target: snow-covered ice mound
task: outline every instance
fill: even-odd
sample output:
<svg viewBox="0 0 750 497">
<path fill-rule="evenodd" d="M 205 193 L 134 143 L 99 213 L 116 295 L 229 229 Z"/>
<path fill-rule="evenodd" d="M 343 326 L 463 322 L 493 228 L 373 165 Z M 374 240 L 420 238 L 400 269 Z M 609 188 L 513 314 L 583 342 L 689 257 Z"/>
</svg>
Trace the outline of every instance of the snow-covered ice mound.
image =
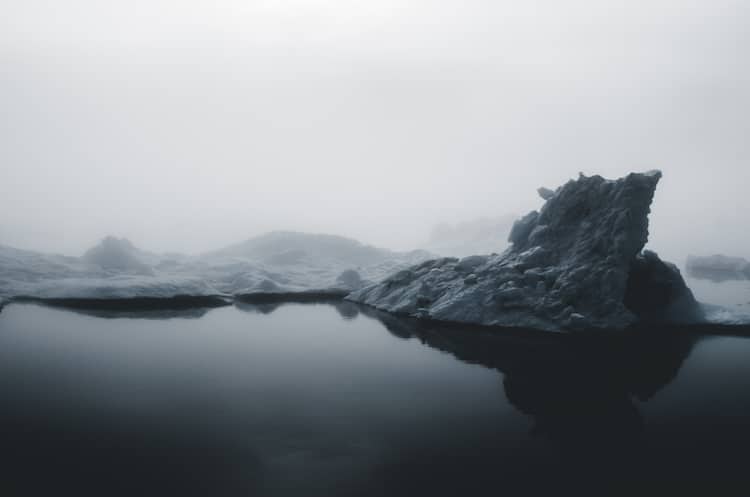
<svg viewBox="0 0 750 497">
<path fill-rule="evenodd" d="M 198 256 L 188 256 L 177 254 L 155 254 L 141 250 L 125 239 L 108 237 L 80 258 L 43 254 L 0 246 L 0 303 L 20 297 L 45 300 L 72 301 L 132 300 L 139 299 L 219 302 L 228 297 L 266 297 L 282 299 L 297 295 L 307 299 L 317 296 L 343 296 L 356 289 L 380 280 L 393 272 L 428 258 L 429 254 L 423 251 L 399 253 L 364 245 L 354 240 L 334 236 L 284 232 L 273 232 L 220 251 Z"/>
<path fill-rule="evenodd" d="M 346 298 L 390 312 L 429 319 L 497 326 L 523 327 L 554 331 L 584 328 L 621 329 L 640 321 L 692 322 L 702 319 L 701 310 L 676 267 L 663 262 L 652 252 L 641 253 L 648 239 L 648 213 L 661 173 L 654 171 L 641 174 L 634 173 L 617 180 L 607 180 L 599 176 L 581 176 L 554 191 L 541 189 L 540 194 L 546 201 L 540 212 L 533 211 L 515 223 L 508 238 L 512 246 L 500 255 L 435 259 L 403 270 L 381 282 L 353 292 Z"/>
<path fill-rule="evenodd" d="M 79 301 L 105 301 L 144 299 L 171 301 L 179 298 L 192 297 L 184 302 L 218 302 L 228 296 L 202 278 L 185 274 L 152 272 L 150 267 L 148 273 L 134 272 L 131 267 L 127 270 L 119 270 L 85 262 L 85 258 L 79 258 L 42 254 L 0 246 L 0 302 L 20 298 L 74 302 Z"/>
<path fill-rule="evenodd" d="M 334 235 L 276 231 L 253 238 L 232 246 L 203 255 L 195 262 L 200 266 L 192 271 L 200 274 L 225 292 L 243 296 L 265 295 L 282 297 L 294 294 L 343 296 L 354 290 L 381 280 L 396 271 L 434 256 L 426 251 L 396 252 L 363 244 L 355 240 Z"/>
<path fill-rule="evenodd" d="M 206 254 L 209 257 L 233 257 L 273 266 L 281 266 L 305 263 L 316 266 L 326 263 L 355 268 L 372 266 L 409 256 L 424 256 L 427 252 L 417 251 L 402 253 L 363 244 L 356 240 L 340 236 L 327 234 L 315 234 L 287 231 L 273 231 L 247 240 L 243 242 Z"/>
<path fill-rule="evenodd" d="M 44 280 L 35 285 L 33 290 L 19 295 L 48 300 L 124 300 L 141 298 L 160 299 L 172 299 L 176 297 L 216 297 L 227 296 L 208 283 L 198 278 L 186 276 L 164 276 L 158 277 L 121 275 L 102 278 L 69 278 L 53 280 Z"/>
<path fill-rule="evenodd" d="M 112 236 L 107 236 L 96 246 L 90 249 L 83 255 L 82 260 L 88 263 L 97 265 L 103 269 L 121 272 L 150 275 L 153 275 L 153 270 L 144 262 L 139 259 L 137 250 L 130 241 L 124 238 L 119 239 Z"/>
</svg>

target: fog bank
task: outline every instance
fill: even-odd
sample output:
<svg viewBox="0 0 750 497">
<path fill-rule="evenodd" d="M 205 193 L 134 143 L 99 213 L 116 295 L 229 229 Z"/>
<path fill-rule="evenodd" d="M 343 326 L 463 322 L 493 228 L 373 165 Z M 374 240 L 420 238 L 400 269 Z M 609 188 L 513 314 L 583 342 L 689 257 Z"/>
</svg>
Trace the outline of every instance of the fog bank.
<svg viewBox="0 0 750 497">
<path fill-rule="evenodd" d="M 33 0 L 0 6 L 0 244 L 79 255 L 108 233 L 127 237 L 139 246 L 155 251 L 203 252 L 270 230 L 281 229 L 342 234 L 376 245 L 406 250 L 426 242 L 434 225 L 524 212 L 542 204 L 535 191 L 538 186 L 556 187 L 581 172 L 612 177 L 655 168 L 665 172 L 653 206 L 651 247 L 680 262 L 687 253 L 725 252 L 750 257 L 750 235 L 743 229 L 750 206 L 750 149 L 746 139 L 750 123 L 750 67 L 745 61 L 750 39 L 750 11 L 746 3 L 713 1 L 555 2 L 334 1 L 306 0 L 246 2 L 142 1 L 117 4 L 80 0 L 61 3 Z"/>
</svg>

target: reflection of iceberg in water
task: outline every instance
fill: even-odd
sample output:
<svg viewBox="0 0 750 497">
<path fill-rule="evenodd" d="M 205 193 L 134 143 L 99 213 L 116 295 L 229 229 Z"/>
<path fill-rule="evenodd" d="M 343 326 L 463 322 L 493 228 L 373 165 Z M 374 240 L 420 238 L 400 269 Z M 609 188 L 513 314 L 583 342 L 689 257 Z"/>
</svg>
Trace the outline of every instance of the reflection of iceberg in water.
<svg viewBox="0 0 750 497">
<path fill-rule="evenodd" d="M 504 394 L 515 408 L 534 421 L 534 433 L 547 439 L 574 443 L 582 446 L 633 441 L 645 426 L 635 401 L 648 401 L 675 378 L 683 362 L 687 358 L 698 335 L 682 329 L 654 328 L 633 329 L 626 333 L 596 334 L 559 334 L 526 330 L 507 329 L 500 332 L 479 327 L 455 326 L 398 317 L 347 301 L 332 301 L 325 303 L 307 303 L 294 305 L 331 305 L 343 320 L 354 320 L 360 315 L 380 321 L 391 334 L 402 339 L 416 339 L 426 346 L 448 353 L 463 362 L 479 365 L 502 372 Z M 199 317 L 208 311 L 204 309 L 194 309 L 120 312 L 100 309 L 79 309 L 75 311 L 102 317 L 140 317 L 144 318 Z M 244 302 L 237 300 L 233 306 L 244 312 L 269 314 L 290 303 L 278 302 Z"/>
<path fill-rule="evenodd" d="M 118 300 L 74 299 L 43 300 L 31 299 L 21 300 L 19 304 L 37 305 L 54 308 L 61 308 L 74 313 L 89 316 L 108 319 L 124 318 L 129 319 L 146 319 L 161 320 L 177 318 L 184 319 L 195 319 L 203 317 L 209 310 L 229 304 L 221 300 L 205 300 L 188 298 L 185 302 L 179 299 L 140 299 Z"/>
<path fill-rule="evenodd" d="M 536 433 L 550 438 L 587 445 L 631 440 L 645 427 L 634 400 L 647 401 L 675 378 L 682 364 L 691 351 L 694 339 L 676 334 L 661 335 L 658 330 L 643 330 L 634 336 L 592 341 L 585 338 L 573 343 L 552 345 L 539 354 L 530 348 L 518 352 L 521 358 L 505 371 L 504 385 L 507 398 L 517 408 L 534 419 Z"/>
<path fill-rule="evenodd" d="M 280 306 L 285 305 L 281 302 L 274 302 L 260 303 L 244 302 L 240 300 L 236 300 L 234 303 L 234 307 L 244 312 L 261 314 L 265 315 L 270 314 L 277 310 Z"/>
<path fill-rule="evenodd" d="M 461 361 L 494 369 L 502 373 L 505 394 L 511 404 L 534 421 L 534 433 L 549 439 L 586 446 L 618 442 L 631 443 L 645 427 L 635 402 L 649 400 L 676 377 L 682 364 L 691 352 L 696 336 L 679 330 L 661 329 L 642 329 L 606 336 L 550 334 L 524 330 L 489 331 L 481 328 L 453 327 L 402 319 L 367 308 L 360 308 L 360 312 L 381 322 L 394 335 L 404 339 L 415 338 L 425 345 L 451 354 Z"/>
<path fill-rule="evenodd" d="M 356 318 L 359 314 L 359 305 L 347 301 L 339 300 L 326 300 L 318 302 L 313 301 L 295 302 L 280 301 L 260 302 L 250 302 L 237 299 L 234 303 L 234 307 L 244 312 L 268 315 L 274 312 L 282 306 L 294 304 L 299 305 L 331 305 L 344 320 L 351 320 Z"/>
<path fill-rule="evenodd" d="M 359 305 L 348 301 L 340 301 L 333 304 L 336 310 L 343 319 L 348 321 L 357 318 L 359 314 Z"/>
</svg>

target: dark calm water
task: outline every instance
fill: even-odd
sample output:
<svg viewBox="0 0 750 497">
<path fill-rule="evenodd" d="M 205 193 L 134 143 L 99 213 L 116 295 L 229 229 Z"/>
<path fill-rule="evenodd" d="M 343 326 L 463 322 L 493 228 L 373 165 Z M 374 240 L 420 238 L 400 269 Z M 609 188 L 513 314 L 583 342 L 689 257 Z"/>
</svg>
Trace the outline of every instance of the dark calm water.
<svg viewBox="0 0 750 497">
<path fill-rule="evenodd" d="M 735 492 L 750 481 L 750 338 L 701 336 L 682 330 L 655 329 L 604 338 L 570 337 L 523 332 L 491 333 L 474 329 L 443 328 L 391 318 L 347 303 L 244 306 L 205 310 L 119 314 L 63 310 L 28 304 L 11 304 L 0 313 L 0 439 L 3 459 L 0 468 L 0 495 L 456 495 L 589 492 L 599 494 L 668 491 Z"/>
</svg>

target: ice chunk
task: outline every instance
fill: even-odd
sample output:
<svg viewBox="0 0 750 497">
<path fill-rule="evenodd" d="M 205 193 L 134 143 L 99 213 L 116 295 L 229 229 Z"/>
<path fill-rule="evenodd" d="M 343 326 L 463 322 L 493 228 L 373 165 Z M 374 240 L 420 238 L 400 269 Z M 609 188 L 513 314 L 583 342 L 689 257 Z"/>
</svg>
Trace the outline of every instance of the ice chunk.
<svg viewBox="0 0 750 497">
<path fill-rule="evenodd" d="M 317 295 L 326 296 L 343 295 L 415 263 L 429 258 L 430 254 L 424 251 L 396 252 L 363 245 L 353 240 L 327 235 L 312 235 L 301 233 L 277 232 L 252 239 L 234 248 L 194 257 L 177 254 L 160 255 L 141 250 L 125 239 L 108 237 L 80 258 L 42 254 L 0 246 L 0 297 L 5 301 L 17 297 L 63 300 L 173 299 L 178 296 L 216 296 L 222 299 L 227 296 L 270 295 L 279 299 L 299 294 L 308 300 Z"/>
<path fill-rule="evenodd" d="M 590 328 L 620 329 L 643 320 L 696 320 L 701 318 L 700 309 L 676 268 L 661 262 L 653 252 L 639 256 L 648 238 L 648 213 L 661 173 L 656 171 L 643 174 L 632 174 L 614 181 L 597 176 L 581 175 L 555 191 L 539 212 L 534 211 L 515 222 L 509 238 L 513 246 L 501 255 L 490 257 L 486 263 L 472 270 L 474 284 L 466 284 L 466 272 L 458 261 L 443 260 L 432 263 L 440 272 L 426 271 L 427 263 L 403 272 L 410 277 L 394 277 L 352 293 L 347 298 L 387 311 L 438 320 L 555 330 Z M 638 298 L 637 293 L 646 291 L 659 298 L 652 304 Z"/>
<path fill-rule="evenodd" d="M 152 275 L 153 271 L 150 267 L 139 259 L 137 250 L 130 241 L 124 238 L 118 238 L 111 236 L 107 236 L 96 246 L 90 249 L 83 255 L 82 260 L 87 263 L 94 264 L 106 270 L 112 270 L 120 272 L 128 272 L 138 274 L 145 274 Z"/>
</svg>

